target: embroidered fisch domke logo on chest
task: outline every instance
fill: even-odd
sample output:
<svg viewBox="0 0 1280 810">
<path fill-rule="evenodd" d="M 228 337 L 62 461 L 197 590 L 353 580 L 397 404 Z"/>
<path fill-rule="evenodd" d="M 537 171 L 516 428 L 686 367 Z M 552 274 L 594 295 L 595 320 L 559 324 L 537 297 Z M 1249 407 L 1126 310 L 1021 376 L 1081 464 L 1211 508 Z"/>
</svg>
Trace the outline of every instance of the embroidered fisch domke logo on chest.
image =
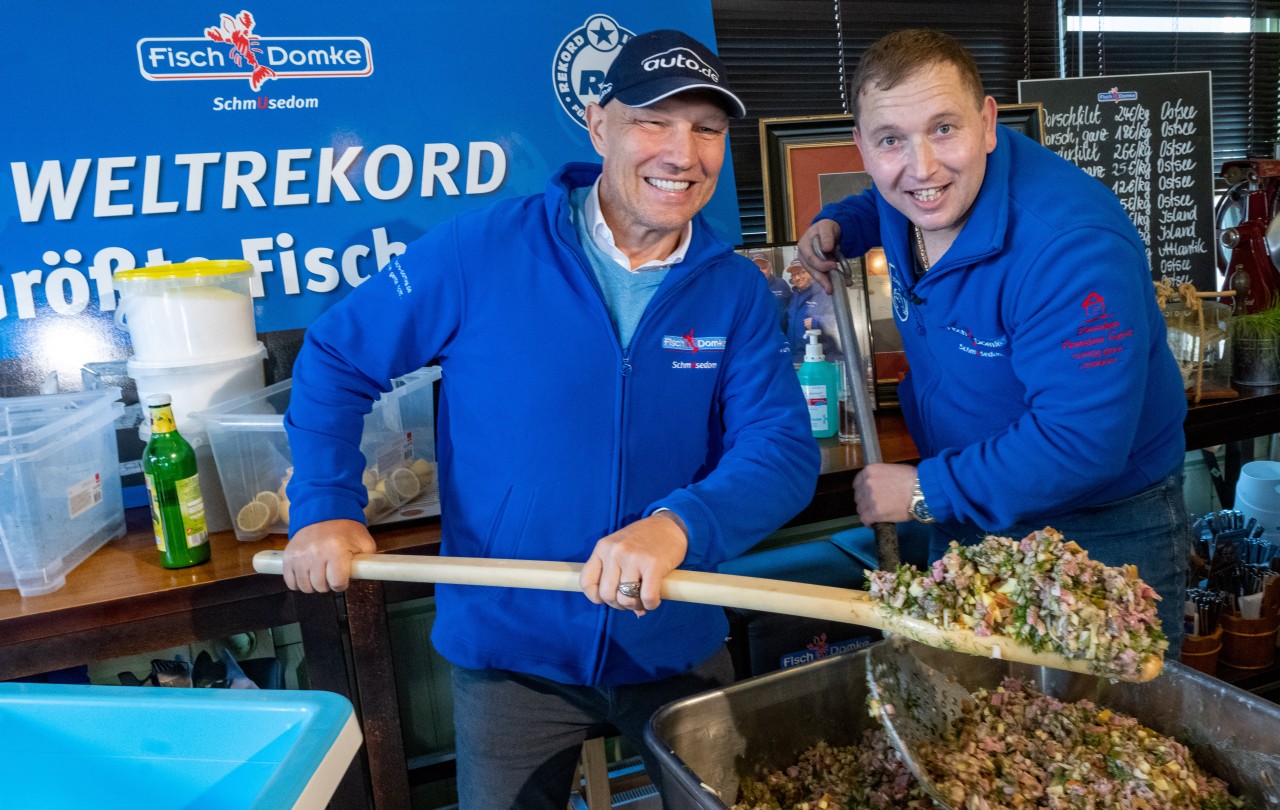
<svg viewBox="0 0 1280 810">
<path fill-rule="evenodd" d="M 699 352 L 724 352 L 727 345 L 727 337 L 721 336 L 701 337 L 694 334 L 692 328 L 688 333 L 677 335 L 663 335 L 662 340 L 662 349 L 666 351 Z"/>
<path fill-rule="evenodd" d="M 682 370 L 713 370 L 718 368 L 718 361 L 704 356 L 704 352 L 723 353 L 727 345 L 727 338 L 722 336 L 704 337 L 697 337 L 693 328 L 686 333 L 679 335 L 663 335 L 662 340 L 662 350 L 689 353 L 689 359 L 673 359 L 670 364 L 671 369 Z"/>
</svg>

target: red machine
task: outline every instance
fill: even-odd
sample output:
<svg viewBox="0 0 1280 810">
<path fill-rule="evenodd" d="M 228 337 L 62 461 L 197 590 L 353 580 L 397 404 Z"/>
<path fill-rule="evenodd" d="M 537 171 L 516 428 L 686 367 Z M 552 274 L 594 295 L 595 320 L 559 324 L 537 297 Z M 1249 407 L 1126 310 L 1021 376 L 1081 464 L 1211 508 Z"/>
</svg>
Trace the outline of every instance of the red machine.
<svg viewBox="0 0 1280 810">
<path fill-rule="evenodd" d="M 1223 290 L 1236 290 L 1235 299 L 1225 298 L 1224 303 L 1232 304 L 1238 314 L 1255 313 L 1269 308 L 1280 300 L 1280 223 L 1277 218 L 1280 189 L 1280 160 L 1247 159 L 1223 163 L 1222 172 L 1230 187 L 1220 200 L 1215 213 L 1215 222 L 1220 234 L 1218 261 L 1225 280 Z M 1238 218 L 1237 225 L 1223 228 L 1227 217 Z"/>
</svg>

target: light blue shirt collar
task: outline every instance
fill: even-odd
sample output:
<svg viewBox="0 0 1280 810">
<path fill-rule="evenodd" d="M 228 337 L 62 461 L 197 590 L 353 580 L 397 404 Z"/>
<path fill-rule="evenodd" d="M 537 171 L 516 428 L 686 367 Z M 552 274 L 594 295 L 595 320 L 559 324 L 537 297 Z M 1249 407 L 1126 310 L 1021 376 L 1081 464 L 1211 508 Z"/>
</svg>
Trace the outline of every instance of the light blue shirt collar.
<svg viewBox="0 0 1280 810">
<path fill-rule="evenodd" d="M 589 234 L 597 247 L 608 257 L 630 272 L 639 272 L 668 268 L 683 261 L 691 241 L 692 229 L 692 221 L 686 223 L 681 240 L 675 250 L 665 259 L 648 261 L 632 270 L 630 260 L 617 247 L 611 230 L 603 217 L 599 201 L 599 190 L 600 178 L 596 178 L 583 207 L 583 213 Z"/>
</svg>

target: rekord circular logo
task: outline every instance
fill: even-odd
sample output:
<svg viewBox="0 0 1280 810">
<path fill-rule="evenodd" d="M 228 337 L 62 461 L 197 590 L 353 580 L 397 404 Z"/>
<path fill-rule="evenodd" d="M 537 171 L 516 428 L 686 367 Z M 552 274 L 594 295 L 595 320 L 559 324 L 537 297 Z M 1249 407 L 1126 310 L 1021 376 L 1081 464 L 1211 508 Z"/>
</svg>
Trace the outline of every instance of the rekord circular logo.
<svg viewBox="0 0 1280 810">
<path fill-rule="evenodd" d="M 586 129 L 585 110 L 589 103 L 598 101 L 600 94 L 599 88 L 620 47 L 633 36 L 633 32 L 620 26 L 616 21 L 607 15 L 599 14 L 589 17 L 583 25 L 565 37 L 556 50 L 552 68 L 553 86 L 564 111 L 580 125 Z"/>
</svg>

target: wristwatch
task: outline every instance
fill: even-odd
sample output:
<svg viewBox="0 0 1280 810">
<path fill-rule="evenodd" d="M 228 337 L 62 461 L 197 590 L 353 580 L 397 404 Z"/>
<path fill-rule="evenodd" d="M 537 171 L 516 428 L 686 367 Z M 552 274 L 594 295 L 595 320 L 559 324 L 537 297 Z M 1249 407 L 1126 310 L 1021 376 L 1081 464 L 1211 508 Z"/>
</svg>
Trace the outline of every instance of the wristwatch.
<svg viewBox="0 0 1280 810">
<path fill-rule="evenodd" d="M 923 523 L 934 523 L 935 519 L 930 511 L 925 499 L 918 478 L 914 487 L 910 504 L 908 509 L 908 513 L 913 520 Z"/>
</svg>

